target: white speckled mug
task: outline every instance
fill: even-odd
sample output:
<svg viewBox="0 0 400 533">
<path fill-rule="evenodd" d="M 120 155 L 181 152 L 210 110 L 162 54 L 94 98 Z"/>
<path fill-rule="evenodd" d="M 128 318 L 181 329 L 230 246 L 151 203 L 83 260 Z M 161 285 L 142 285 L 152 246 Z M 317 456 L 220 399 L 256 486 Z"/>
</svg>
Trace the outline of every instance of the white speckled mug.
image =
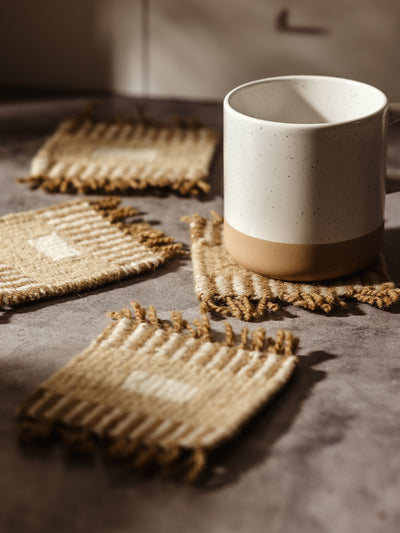
<svg viewBox="0 0 400 533">
<path fill-rule="evenodd" d="M 330 279 L 357 271 L 375 258 L 382 247 L 383 233 L 387 139 L 388 122 L 400 118 L 399 105 L 390 109 L 386 96 L 375 87 L 352 80 L 321 76 L 284 76 L 251 82 L 233 89 L 224 99 L 224 235 L 226 249 L 237 262 L 257 273 L 280 279 L 303 281 Z"/>
</svg>

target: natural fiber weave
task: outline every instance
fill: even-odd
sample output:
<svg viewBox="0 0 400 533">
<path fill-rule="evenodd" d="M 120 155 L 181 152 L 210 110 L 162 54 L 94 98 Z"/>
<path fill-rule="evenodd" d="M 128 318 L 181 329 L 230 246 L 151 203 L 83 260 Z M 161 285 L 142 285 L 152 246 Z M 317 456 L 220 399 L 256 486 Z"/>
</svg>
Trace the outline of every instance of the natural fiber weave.
<svg viewBox="0 0 400 533">
<path fill-rule="evenodd" d="M 146 120 L 140 122 L 122 121 L 97 122 L 87 117 L 82 116 L 63 121 L 32 160 L 30 176 L 18 180 L 44 189 L 50 192 L 58 191 L 72 193 L 76 192 L 85 193 L 96 191 L 115 192 L 127 192 L 155 187 L 171 189 L 183 195 L 196 194 L 200 191 L 209 191 L 210 185 L 205 181 L 209 173 L 209 168 L 218 140 L 216 133 L 208 128 L 182 122 L 175 126 L 162 126 Z"/>
<path fill-rule="evenodd" d="M 235 337 L 229 322 L 226 326 L 226 342 L 214 342 L 210 335 L 210 326 L 204 305 L 201 319 L 190 326 L 177 311 L 171 313 L 171 323 L 159 320 L 152 306 L 147 312 L 133 301 L 134 317 L 128 308 L 110 315 L 115 319 L 91 345 L 45 382 L 25 401 L 18 414 L 21 441 L 43 440 L 55 434 L 61 435 L 74 451 L 90 451 L 97 437 L 106 444 L 110 456 L 134 468 L 154 466 L 167 473 L 181 473 L 189 480 L 194 480 L 205 466 L 205 453 L 235 434 L 241 426 L 287 382 L 295 366 L 297 358 L 293 355 L 297 341 L 290 332 L 280 330 L 275 339 L 267 338 L 265 330 L 258 328 L 249 339 L 247 327 L 242 330 L 239 344 L 235 344 Z"/>
<path fill-rule="evenodd" d="M 182 245 L 173 242 L 173 239 L 154 229 L 146 223 L 124 223 L 125 218 L 135 215 L 136 211 L 130 207 L 118 207 L 120 200 L 116 198 L 108 198 L 98 201 L 81 200 L 61 204 L 39 210 L 7 215 L 0 218 L 0 305 L 11 305 L 85 290 L 130 276 L 155 269 L 174 256 L 181 253 Z"/>
<path fill-rule="evenodd" d="M 197 297 L 206 304 L 209 309 L 223 315 L 231 315 L 239 319 L 248 321 L 262 318 L 267 311 L 275 311 L 285 303 L 296 305 L 312 311 L 321 310 L 329 313 L 336 309 L 346 307 L 346 300 L 352 300 L 377 306 L 379 308 L 388 307 L 400 299 L 400 290 L 395 287 L 388 274 L 382 254 L 376 262 L 354 275 L 326 282 L 300 283 L 280 281 L 253 273 L 238 265 L 227 253 L 223 244 L 223 218 L 213 212 L 211 220 L 196 215 L 182 219 L 190 224 L 191 250 L 194 274 L 194 284 Z"/>
</svg>

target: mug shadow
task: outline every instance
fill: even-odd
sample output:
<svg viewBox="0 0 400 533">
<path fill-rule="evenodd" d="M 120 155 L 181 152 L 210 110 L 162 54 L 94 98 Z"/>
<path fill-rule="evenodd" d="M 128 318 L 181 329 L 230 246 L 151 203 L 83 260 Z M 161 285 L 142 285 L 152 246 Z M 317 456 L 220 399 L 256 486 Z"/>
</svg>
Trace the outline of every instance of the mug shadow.
<svg viewBox="0 0 400 533">
<path fill-rule="evenodd" d="M 328 372 L 312 368 L 323 362 L 338 357 L 335 355 L 322 350 L 312 352 L 306 356 L 300 356 L 298 365 L 286 387 L 261 411 L 243 426 L 239 434 L 227 443 L 210 454 L 208 467 L 203 480 L 198 483 L 198 489 L 208 491 L 215 491 L 237 482 L 246 472 L 267 460 L 275 443 L 289 432 L 304 403 L 311 394 L 316 384 L 325 379 Z"/>
<path fill-rule="evenodd" d="M 388 272 L 393 281 L 396 285 L 400 284 L 400 255 L 399 251 L 400 235 L 400 228 L 386 228 L 384 234 L 384 246 L 383 250 L 387 267 Z"/>
</svg>

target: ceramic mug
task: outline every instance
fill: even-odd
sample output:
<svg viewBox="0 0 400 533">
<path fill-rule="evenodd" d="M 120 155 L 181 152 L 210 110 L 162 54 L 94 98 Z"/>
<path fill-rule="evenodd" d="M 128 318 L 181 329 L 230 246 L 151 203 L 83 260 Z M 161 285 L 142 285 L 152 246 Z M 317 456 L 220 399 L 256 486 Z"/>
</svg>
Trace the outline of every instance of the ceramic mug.
<svg viewBox="0 0 400 533">
<path fill-rule="evenodd" d="M 284 76 L 255 81 L 239 86 L 227 94 L 224 101 L 224 236 L 226 249 L 237 262 L 256 273 L 280 279 L 302 281 L 330 279 L 355 272 L 372 261 L 381 250 L 383 238 L 387 136 L 388 123 L 400 119 L 399 104 L 389 105 L 385 94 L 373 86 L 352 80 L 322 76 Z"/>
</svg>

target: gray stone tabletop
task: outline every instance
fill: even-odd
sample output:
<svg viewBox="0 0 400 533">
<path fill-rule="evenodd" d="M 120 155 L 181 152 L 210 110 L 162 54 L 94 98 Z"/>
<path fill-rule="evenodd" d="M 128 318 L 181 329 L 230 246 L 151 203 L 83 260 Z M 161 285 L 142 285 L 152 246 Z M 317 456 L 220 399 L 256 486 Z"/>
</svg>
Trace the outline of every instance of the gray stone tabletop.
<svg viewBox="0 0 400 533">
<path fill-rule="evenodd" d="M 211 458 L 211 474 L 201 485 L 191 486 L 157 477 L 143 478 L 106 463 L 96 454 L 92 460 L 71 460 L 60 447 L 22 449 L 17 443 L 14 413 L 20 402 L 41 382 L 79 353 L 109 322 L 105 312 L 126 307 L 133 298 L 144 306 L 155 305 L 161 318 L 169 318 L 169 310 L 180 309 L 190 321 L 198 316 L 198 302 L 193 291 L 191 259 L 176 259 L 158 271 L 82 294 L 0 310 L 0 531 L 14 533 L 109 533 L 163 533 L 304 532 L 311 533 L 398 532 L 400 528 L 400 305 L 384 311 L 362 304 L 349 304 L 347 310 L 328 316 L 289 306 L 267 318 L 263 324 L 271 336 L 281 327 L 292 330 L 300 339 L 299 364 L 286 388 L 243 429 L 242 433 Z M 60 121 L 86 106 L 88 98 L 70 97 L 0 102 L 0 215 L 42 207 L 71 199 L 68 195 L 32 191 L 25 185 L 17 184 L 15 178 L 27 174 L 31 158 Z M 197 212 L 206 217 L 211 209 L 222 214 L 222 152 L 220 146 L 212 168 L 210 193 L 202 199 L 180 198 L 172 194 L 141 194 L 123 198 L 124 205 L 136 206 L 143 214 L 143 218 L 189 246 L 188 228 L 179 217 Z M 195 117 L 222 133 L 222 104 L 141 100 L 147 114 L 170 121 L 174 116 Z M 388 178 L 385 241 L 385 253 L 391 277 L 400 285 L 400 177 Z M 109 98 L 102 101 L 101 109 L 106 113 L 134 112 L 138 99 Z M 395 129 L 390 133 L 389 162 L 390 170 L 400 169 L 400 133 Z M 223 330 L 223 321 L 212 316 L 212 329 L 217 333 Z M 234 330 L 239 331 L 244 323 L 231 319 Z"/>
</svg>

